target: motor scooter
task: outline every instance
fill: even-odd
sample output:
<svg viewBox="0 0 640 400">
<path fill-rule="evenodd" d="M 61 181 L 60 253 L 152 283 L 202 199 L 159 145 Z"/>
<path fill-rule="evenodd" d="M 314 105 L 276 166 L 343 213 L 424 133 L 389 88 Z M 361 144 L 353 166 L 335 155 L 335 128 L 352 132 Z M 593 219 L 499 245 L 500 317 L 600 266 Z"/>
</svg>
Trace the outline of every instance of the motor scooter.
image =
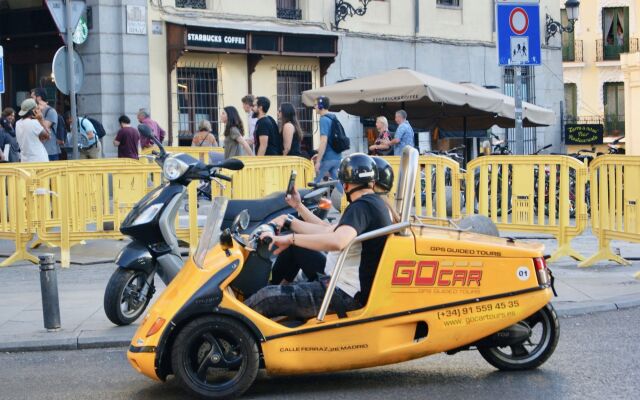
<svg viewBox="0 0 640 400">
<path fill-rule="evenodd" d="M 411 215 L 418 165 L 418 152 L 406 146 L 401 163 L 396 209 L 402 217 L 399 223 L 357 236 L 340 254 L 317 317 L 307 320 L 269 319 L 246 306 L 236 286 L 238 277 L 252 267 L 247 261 L 253 252 L 262 250 L 259 231 L 248 237 L 240 233 L 249 220 L 247 213 L 241 213 L 229 229 L 220 229 L 227 201 L 223 198 L 215 198 L 197 250 L 151 308 L 132 339 L 127 356 L 134 369 L 155 380 L 164 381 L 170 375 L 191 394 L 210 400 L 239 396 L 252 386 L 261 367 L 270 375 L 320 373 L 370 367 L 401 362 L 443 352 L 452 354 L 465 350 L 478 350 L 484 359 L 501 370 L 524 370 L 538 367 L 552 355 L 559 338 L 558 318 L 549 302 L 553 294 L 553 281 L 539 245 L 427 225 Z M 387 237 L 368 300 L 363 307 L 340 316 L 328 313 L 330 303 L 351 246 L 381 236 Z"/>
<path fill-rule="evenodd" d="M 180 207 L 187 193 L 187 187 L 194 180 L 209 181 L 218 179 L 230 181 L 230 178 L 220 173 L 220 169 L 239 170 L 243 168 L 243 163 L 236 159 L 229 159 L 220 163 L 207 165 L 189 155 L 180 153 L 169 154 L 153 135 L 141 131 L 159 147 L 159 152 L 154 152 L 153 156 L 157 164 L 161 167 L 166 181 L 143 197 L 133 208 L 122 223 L 120 231 L 133 239 L 118 255 L 115 260 L 117 267 L 106 286 L 104 298 L 104 310 L 110 321 L 117 325 L 126 325 L 132 323 L 142 314 L 155 292 L 154 280 L 157 274 L 167 286 L 176 275 L 184 263 L 174 225 Z M 282 214 L 297 214 L 286 202 L 284 192 L 279 192 L 262 199 L 252 200 L 236 200 L 230 201 L 222 222 L 223 229 L 231 225 L 233 218 L 243 210 L 248 210 L 252 215 L 246 229 L 252 229 L 269 221 Z M 325 218 L 331 207 L 331 201 L 326 198 L 336 182 L 326 182 L 315 186 L 313 190 L 304 190 L 300 192 L 303 204 L 321 219 Z"/>
</svg>

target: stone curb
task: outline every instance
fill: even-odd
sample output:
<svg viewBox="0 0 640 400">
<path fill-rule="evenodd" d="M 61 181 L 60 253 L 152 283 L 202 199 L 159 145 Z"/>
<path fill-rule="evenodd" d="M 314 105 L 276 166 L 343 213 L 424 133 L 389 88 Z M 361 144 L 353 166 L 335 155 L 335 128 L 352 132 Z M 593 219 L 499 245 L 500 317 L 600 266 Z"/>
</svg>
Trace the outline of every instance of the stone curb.
<svg viewBox="0 0 640 400">
<path fill-rule="evenodd" d="M 137 326 L 131 326 L 127 328 L 114 328 L 122 330 L 120 332 L 108 334 L 107 331 L 82 331 L 74 337 L 48 339 L 48 338 L 14 341 L 4 341 L 0 336 L 0 353 L 10 353 L 44 351 L 77 350 L 104 348 L 120 348 L 129 346 L 132 337 Z M 552 303 L 559 317 L 566 318 L 595 313 L 640 307 L 640 294 L 622 296 L 600 301 L 579 302 L 579 303 L 568 302 Z"/>
</svg>

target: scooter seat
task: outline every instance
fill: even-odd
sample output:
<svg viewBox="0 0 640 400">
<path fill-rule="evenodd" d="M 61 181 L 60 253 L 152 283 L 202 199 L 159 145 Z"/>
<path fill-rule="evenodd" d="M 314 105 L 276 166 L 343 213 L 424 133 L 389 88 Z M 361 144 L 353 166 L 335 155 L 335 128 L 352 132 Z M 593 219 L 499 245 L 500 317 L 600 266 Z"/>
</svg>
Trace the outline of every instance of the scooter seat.
<svg viewBox="0 0 640 400">
<path fill-rule="evenodd" d="M 255 222 L 259 222 L 263 221 L 268 217 L 282 210 L 290 208 L 285 199 L 285 192 L 277 192 L 271 194 L 265 198 L 252 200 L 233 200 L 229 201 L 226 210 L 224 220 L 232 220 L 243 210 L 248 210 L 250 217 L 250 226 Z M 300 190 L 300 194 L 303 198 L 311 190 Z"/>
</svg>

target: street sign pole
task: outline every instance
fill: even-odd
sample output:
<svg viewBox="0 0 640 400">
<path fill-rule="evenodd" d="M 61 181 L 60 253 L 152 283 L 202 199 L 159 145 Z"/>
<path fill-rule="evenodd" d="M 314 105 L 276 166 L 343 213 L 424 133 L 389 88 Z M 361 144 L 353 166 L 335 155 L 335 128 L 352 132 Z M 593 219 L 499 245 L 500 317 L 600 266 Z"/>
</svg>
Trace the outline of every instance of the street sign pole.
<svg viewBox="0 0 640 400">
<path fill-rule="evenodd" d="M 515 103 L 515 126 L 516 148 L 516 154 L 520 155 L 524 155 L 524 130 L 523 126 L 522 91 L 522 72 L 520 66 L 515 66 L 514 69 Z"/>
<path fill-rule="evenodd" d="M 78 122 L 76 100 L 75 75 L 74 65 L 73 38 L 73 33 L 76 27 L 72 25 L 72 0 L 66 0 L 66 15 L 67 59 L 67 76 L 69 84 L 69 90 L 71 110 L 71 128 L 72 136 L 73 158 L 77 160 L 79 158 L 78 145 Z"/>
<path fill-rule="evenodd" d="M 0 46 L 0 112 L 2 109 L 2 98 L 1 94 L 3 94 L 5 90 L 4 67 L 4 62 L 3 58 L 4 58 L 3 52 L 3 48 L 4 47 Z M 3 150 L 1 149 L 0 149 L 1 152 Z"/>
</svg>

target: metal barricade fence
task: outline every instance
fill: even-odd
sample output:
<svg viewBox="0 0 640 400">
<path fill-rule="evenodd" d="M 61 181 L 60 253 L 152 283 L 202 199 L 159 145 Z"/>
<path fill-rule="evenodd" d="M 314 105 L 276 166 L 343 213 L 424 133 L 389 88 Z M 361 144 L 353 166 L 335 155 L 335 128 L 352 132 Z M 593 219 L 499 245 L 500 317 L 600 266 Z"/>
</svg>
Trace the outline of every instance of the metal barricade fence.
<svg viewBox="0 0 640 400">
<path fill-rule="evenodd" d="M 590 163 L 589 169 L 590 177 L 591 217 L 591 224 L 594 235 L 598 237 L 599 245 L 598 251 L 586 260 L 579 264 L 580 268 L 590 266 L 599 261 L 610 260 L 625 265 L 631 264 L 619 255 L 611 251 L 610 240 L 619 240 L 640 243 L 640 157 L 621 155 L 608 155 L 598 157 Z"/>
<path fill-rule="evenodd" d="M 486 156 L 475 159 L 467 165 L 466 180 L 466 204 L 467 216 L 476 213 L 490 217 L 501 230 L 543 233 L 552 235 L 558 240 L 558 247 L 549 260 L 554 261 L 563 256 L 569 256 L 577 260 L 584 260 L 583 256 L 571 247 L 571 240 L 582 232 L 587 224 L 587 209 L 585 195 L 587 168 L 583 163 L 571 157 L 563 156 Z M 575 217 L 573 224 L 571 220 L 571 216 Z"/>
<path fill-rule="evenodd" d="M 416 179 L 414 204 L 415 214 L 418 218 L 425 219 L 434 224 L 448 224 L 445 218 L 459 219 L 461 215 L 461 209 L 464 203 L 464 188 L 461 184 L 462 176 L 459 165 L 455 160 L 442 156 L 419 156 L 419 173 Z M 393 167 L 395 177 L 399 177 L 400 156 L 388 156 L 383 158 Z M 395 198 L 397 186 L 395 183 L 389 196 L 392 203 Z M 346 205 L 346 197 L 343 197 L 343 210 Z"/>
<path fill-rule="evenodd" d="M 0 263 L 0 267 L 11 265 L 15 262 L 21 260 L 26 260 L 37 264 L 38 259 L 27 251 L 27 245 L 33 236 L 33 228 L 31 222 L 30 212 L 32 208 L 29 193 L 30 180 L 31 176 L 29 172 L 18 168 L 8 168 L 4 166 L 0 166 L 0 239 L 12 240 L 15 245 L 15 250 L 7 259 Z"/>
<path fill-rule="evenodd" d="M 185 146 L 164 146 L 166 153 L 181 153 L 188 154 L 197 159 L 198 159 L 206 164 L 210 164 L 210 153 L 220 154 L 220 159 L 222 159 L 224 152 L 224 147 L 201 147 L 191 146 L 193 147 Z M 143 156 L 151 155 L 153 150 L 159 151 L 156 145 L 148 148 L 141 150 L 140 155 Z"/>
</svg>

